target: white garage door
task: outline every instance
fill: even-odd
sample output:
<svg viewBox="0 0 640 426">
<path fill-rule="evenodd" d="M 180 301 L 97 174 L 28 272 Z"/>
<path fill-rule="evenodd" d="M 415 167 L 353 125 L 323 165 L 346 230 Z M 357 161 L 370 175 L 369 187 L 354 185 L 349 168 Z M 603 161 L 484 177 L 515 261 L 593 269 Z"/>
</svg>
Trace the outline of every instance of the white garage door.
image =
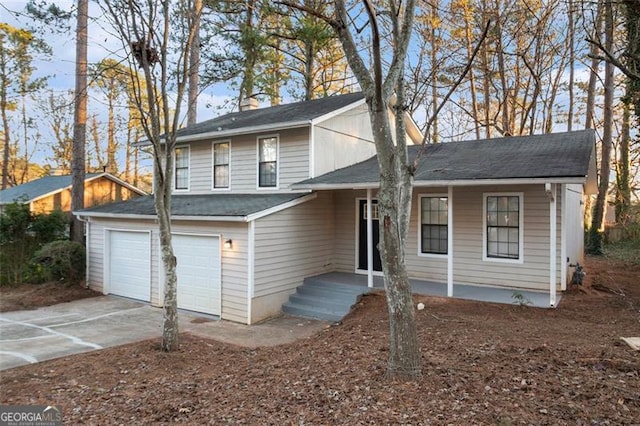
<svg viewBox="0 0 640 426">
<path fill-rule="evenodd" d="M 109 255 L 108 265 L 109 283 L 109 293 L 144 301 L 150 301 L 150 234 L 146 232 L 114 231 L 108 231 Z"/>
<path fill-rule="evenodd" d="M 215 315 L 220 315 L 221 286 L 220 267 L 220 246 L 219 237 L 173 234 L 172 241 L 175 255 L 177 259 L 177 273 L 178 277 L 177 294 L 178 308 Z"/>
</svg>

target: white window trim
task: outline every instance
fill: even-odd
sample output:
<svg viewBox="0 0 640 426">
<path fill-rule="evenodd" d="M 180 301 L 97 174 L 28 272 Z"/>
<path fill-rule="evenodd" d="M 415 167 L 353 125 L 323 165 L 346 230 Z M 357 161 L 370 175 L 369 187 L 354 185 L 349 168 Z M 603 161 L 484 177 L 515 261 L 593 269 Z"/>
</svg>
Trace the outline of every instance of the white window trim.
<svg viewBox="0 0 640 426">
<path fill-rule="evenodd" d="M 256 189 L 260 191 L 270 191 L 279 190 L 280 170 L 280 141 L 279 134 L 267 134 L 263 135 L 256 136 Z M 276 185 L 272 187 L 260 187 L 259 175 L 260 153 L 259 143 L 261 139 L 267 139 L 270 138 L 276 138 Z"/>
<path fill-rule="evenodd" d="M 231 154 L 231 139 L 227 140 L 223 140 L 213 141 L 211 147 L 211 161 L 212 159 L 211 168 L 211 187 L 212 191 L 219 192 L 225 192 L 231 190 Z M 216 188 L 215 185 L 215 144 L 228 143 L 229 147 L 229 154 L 228 171 L 229 185 L 226 187 Z"/>
<path fill-rule="evenodd" d="M 426 193 L 422 194 L 419 194 L 418 204 L 417 208 L 418 212 L 417 233 L 417 256 L 420 257 L 443 259 L 447 259 L 450 247 L 447 248 L 447 253 L 443 254 L 439 253 L 423 253 L 422 250 L 422 234 L 421 236 L 422 228 L 421 218 L 422 212 L 422 198 L 447 198 L 447 203 L 451 202 L 450 201 L 447 193 Z M 452 231 L 449 228 L 448 233 Z M 449 215 L 449 210 L 447 212 Z"/>
<path fill-rule="evenodd" d="M 174 148 L 173 157 L 173 191 L 181 193 L 188 192 L 190 191 L 190 186 L 191 180 L 190 182 L 191 168 L 191 155 L 190 145 L 179 145 Z M 187 168 L 188 172 L 187 181 L 187 188 L 182 188 L 178 189 L 176 186 L 177 172 L 177 165 L 175 153 L 176 149 L 187 149 L 187 157 L 188 164 Z"/>
<path fill-rule="evenodd" d="M 524 264 L 524 192 L 490 192 L 488 193 L 483 193 L 483 198 L 482 215 L 483 219 L 482 238 L 482 260 L 488 262 L 506 263 L 515 264 Z M 490 257 L 487 254 L 487 203 L 487 196 L 519 196 L 519 255 L 518 259 L 513 259 Z"/>
</svg>

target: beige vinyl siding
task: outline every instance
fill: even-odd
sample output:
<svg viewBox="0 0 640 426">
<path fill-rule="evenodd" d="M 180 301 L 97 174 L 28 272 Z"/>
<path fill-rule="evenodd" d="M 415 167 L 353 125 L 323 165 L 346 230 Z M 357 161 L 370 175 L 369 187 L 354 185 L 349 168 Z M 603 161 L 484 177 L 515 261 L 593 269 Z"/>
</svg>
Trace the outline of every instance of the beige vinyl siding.
<svg viewBox="0 0 640 426">
<path fill-rule="evenodd" d="M 366 191 L 343 190 L 335 192 L 335 252 L 334 263 L 336 271 L 352 273 L 356 270 L 356 266 L 355 256 L 356 250 L 356 198 L 366 198 Z"/>
<path fill-rule="evenodd" d="M 454 283 L 527 288 L 545 290 L 549 289 L 549 200 L 544 190 L 544 185 L 525 185 L 521 186 L 469 187 L 453 189 L 453 233 Z M 483 194 L 492 192 L 497 193 L 523 193 L 524 247 L 524 263 L 483 261 Z M 357 242 L 356 217 L 356 198 L 366 198 L 366 191 L 335 191 L 335 271 L 354 272 L 356 265 L 356 246 Z M 415 189 L 413 196 L 411 218 L 405 257 L 410 278 L 447 282 L 447 256 L 428 256 L 418 255 L 419 239 L 418 211 L 420 194 L 448 194 L 445 187 Z M 561 236 L 560 198 L 558 197 L 557 277 L 560 283 L 560 246 Z"/>
<path fill-rule="evenodd" d="M 191 148 L 190 155 L 190 189 L 189 193 L 195 194 L 199 194 L 211 192 L 212 186 L 212 145 L 210 141 L 200 141 L 189 144 Z"/>
<path fill-rule="evenodd" d="M 421 227 L 419 221 L 420 195 L 424 194 L 440 196 L 447 196 L 447 188 L 434 188 L 432 189 L 421 189 L 414 191 L 412 199 L 411 217 L 407 242 L 405 259 L 408 271 L 411 278 L 422 279 L 441 282 L 447 282 L 447 256 L 443 255 L 419 254 L 420 248 L 419 242 L 421 237 L 420 230 Z"/>
<path fill-rule="evenodd" d="M 247 321 L 248 255 L 248 225 L 244 223 L 175 221 L 172 225 L 172 233 L 186 233 L 206 235 L 220 235 L 221 242 L 227 239 L 233 239 L 233 249 L 228 249 L 221 247 L 222 277 L 222 313 L 221 318 L 244 323 Z M 92 218 L 89 224 L 89 248 L 88 252 L 89 272 L 89 286 L 96 291 L 103 292 L 104 270 L 105 230 L 110 229 L 124 230 L 151 231 L 151 305 L 160 306 L 159 281 L 161 264 L 160 255 L 158 226 L 153 221 L 143 220 L 125 220 Z"/>
<path fill-rule="evenodd" d="M 549 200 L 542 185 L 529 185 L 525 186 L 456 188 L 453 195 L 454 223 L 454 283 L 463 283 L 485 285 L 496 285 L 544 290 L 549 288 Z M 523 193 L 523 224 L 524 228 L 523 241 L 523 263 L 482 260 L 483 240 L 483 194 L 492 193 Z"/>
<path fill-rule="evenodd" d="M 248 260 L 248 225 L 244 223 L 220 222 L 207 222 L 175 221 L 172 225 L 172 233 L 188 233 L 204 235 L 220 235 L 221 245 L 221 289 L 222 307 L 221 318 L 237 322 L 246 323 L 247 319 Z M 223 242 L 228 239 L 232 239 L 233 247 L 229 249 L 225 248 Z M 159 244 L 159 238 L 155 242 Z"/>
<path fill-rule="evenodd" d="M 319 194 L 315 199 L 257 220 L 255 226 L 254 296 L 258 297 L 281 292 L 293 292 L 296 287 L 302 284 L 303 278 L 333 270 L 334 247 L 333 194 L 327 192 Z"/>
<path fill-rule="evenodd" d="M 569 259 L 568 263 L 574 264 L 577 262 L 584 263 L 584 215 L 583 194 L 582 185 L 573 185 L 566 185 L 565 194 L 566 205 L 564 210 L 566 216 L 565 221 L 566 227 L 565 231 L 566 239 L 566 255 Z M 571 277 L 572 269 L 568 267 L 568 277 Z"/>
<path fill-rule="evenodd" d="M 367 107 L 364 103 L 363 105 L 326 120 L 314 126 L 314 149 L 313 156 L 314 168 L 313 173 L 315 177 L 323 174 L 364 160 L 375 154 L 375 147 L 373 140 Z"/>
<path fill-rule="evenodd" d="M 158 288 L 159 272 L 159 259 L 158 236 L 157 225 L 151 221 L 119 220 L 108 220 L 92 218 L 89 223 L 89 243 L 87 257 L 89 264 L 89 287 L 97 291 L 103 292 L 104 279 L 105 275 L 105 257 L 106 233 L 110 230 L 135 231 L 151 231 L 151 243 L 150 247 L 151 263 L 151 294 L 150 303 L 155 306 L 160 306 L 160 301 Z"/>
<path fill-rule="evenodd" d="M 279 137 L 278 174 L 279 190 L 288 189 L 290 185 L 305 179 L 309 178 L 309 131 L 308 127 L 255 134 L 242 135 L 220 139 L 192 142 L 190 156 L 190 194 L 213 193 L 212 182 L 212 142 L 230 141 L 230 190 L 237 193 L 248 193 L 257 192 L 257 141 L 259 137 L 268 136 L 275 136 Z M 277 189 L 261 189 L 260 192 L 277 190 Z"/>
</svg>

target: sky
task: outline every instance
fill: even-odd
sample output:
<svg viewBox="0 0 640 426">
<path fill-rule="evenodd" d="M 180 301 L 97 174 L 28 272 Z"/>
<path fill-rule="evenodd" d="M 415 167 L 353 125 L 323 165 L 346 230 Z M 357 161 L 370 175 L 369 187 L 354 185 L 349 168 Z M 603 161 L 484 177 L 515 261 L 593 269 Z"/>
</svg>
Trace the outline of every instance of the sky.
<svg viewBox="0 0 640 426">
<path fill-rule="evenodd" d="M 72 31 L 68 34 L 52 34 L 46 31 L 40 26 L 42 33 L 37 35 L 44 39 L 53 49 L 52 59 L 47 61 L 40 60 L 34 61 L 35 68 L 34 77 L 49 76 L 48 87 L 56 93 L 63 93 L 73 89 L 75 85 L 75 21 L 71 23 Z M 94 2 L 89 2 L 89 17 L 88 60 L 89 64 L 98 62 L 106 57 L 119 57 L 122 49 L 119 40 L 109 33 L 100 9 Z M 205 89 L 200 95 L 198 101 L 198 122 L 220 115 L 225 104 L 231 97 L 229 90 L 222 84 Z M 0 4 L 0 22 L 7 23 L 15 27 L 28 29 L 33 27 L 33 20 L 22 13 L 27 1 L 3 0 Z M 38 128 L 42 138 L 32 161 L 43 165 L 51 154 L 47 140 L 51 140 L 53 135 L 47 125 L 40 124 Z M 103 99 L 94 93 L 89 100 L 89 114 L 97 114 L 100 121 L 107 123 L 107 108 Z M 76 1 L 63 0 L 54 2 L 60 7 L 69 11 Z M 44 123 L 41 117 L 35 120 L 39 123 Z M 29 111 L 36 111 L 35 107 Z"/>
</svg>

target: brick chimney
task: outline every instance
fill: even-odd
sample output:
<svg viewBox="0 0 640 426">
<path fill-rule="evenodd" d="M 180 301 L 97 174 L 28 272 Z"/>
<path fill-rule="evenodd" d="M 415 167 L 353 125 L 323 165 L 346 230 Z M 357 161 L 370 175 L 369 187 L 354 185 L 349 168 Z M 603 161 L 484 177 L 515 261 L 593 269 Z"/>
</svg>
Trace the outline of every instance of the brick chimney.
<svg viewBox="0 0 640 426">
<path fill-rule="evenodd" d="M 246 111 L 253 110 L 257 109 L 259 104 L 257 99 L 256 99 L 252 97 L 251 97 L 243 99 L 240 103 L 240 111 Z"/>
</svg>

